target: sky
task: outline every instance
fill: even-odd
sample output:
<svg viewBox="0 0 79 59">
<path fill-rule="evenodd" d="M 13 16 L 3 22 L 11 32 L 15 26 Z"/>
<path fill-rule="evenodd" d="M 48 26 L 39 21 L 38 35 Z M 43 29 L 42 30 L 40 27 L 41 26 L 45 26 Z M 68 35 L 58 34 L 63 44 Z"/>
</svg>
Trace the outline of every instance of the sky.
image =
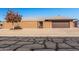
<svg viewBox="0 0 79 59">
<path fill-rule="evenodd" d="M 47 17 L 60 16 L 65 16 L 73 18 L 79 19 L 79 8 L 0 8 L 0 21 L 6 20 L 5 19 L 6 14 L 9 9 L 15 12 L 17 12 L 22 15 L 23 19 L 25 19 L 31 17 Z"/>
</svg>

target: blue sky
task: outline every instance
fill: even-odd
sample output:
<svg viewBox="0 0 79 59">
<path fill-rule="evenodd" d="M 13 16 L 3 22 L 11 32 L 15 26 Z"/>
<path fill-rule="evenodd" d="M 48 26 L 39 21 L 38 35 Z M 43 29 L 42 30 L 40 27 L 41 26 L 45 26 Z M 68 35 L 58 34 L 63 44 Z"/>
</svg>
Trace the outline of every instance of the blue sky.
<svg viewBox="0 0 79 59">
<path fill-rule="evenodd" d="M 1 22 L 2 20 L 6 20 L 4 19 L 6 14 L 9 9 L 10 9 L 21 14 L 23 17 L 23 18 L 34 17 L 38 17 L 42 16 L 46 17 L 59 16 L 57 15 L 64 16 L 72 17 L 78 19 L 79 19 L 79 8 L 0 8 L 0 18 Z"/>
</svg>

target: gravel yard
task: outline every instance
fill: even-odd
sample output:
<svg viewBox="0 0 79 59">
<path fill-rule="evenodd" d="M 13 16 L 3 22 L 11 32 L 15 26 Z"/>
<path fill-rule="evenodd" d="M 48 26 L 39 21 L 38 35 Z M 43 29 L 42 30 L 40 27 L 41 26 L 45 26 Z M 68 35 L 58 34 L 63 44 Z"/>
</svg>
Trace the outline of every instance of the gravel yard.
<svg viewBox="0 0 79 59">
<path fill-rule="evenodd" d="M 73 37 L 71 36 L 75 37 L 79 37 L 79 28 L 46 28 L 40 29 L 30 28 L 26 28 L 28 29 L 17 30 L 3 29 L 0 30 L 0 36 L 23 36 L 27 37 L 25 36 L 30 37 L 30 36 L 33 37 L 31 36 L 36 37 L 48 37 L 46 36 L 51 37 Z"/>
</svg>

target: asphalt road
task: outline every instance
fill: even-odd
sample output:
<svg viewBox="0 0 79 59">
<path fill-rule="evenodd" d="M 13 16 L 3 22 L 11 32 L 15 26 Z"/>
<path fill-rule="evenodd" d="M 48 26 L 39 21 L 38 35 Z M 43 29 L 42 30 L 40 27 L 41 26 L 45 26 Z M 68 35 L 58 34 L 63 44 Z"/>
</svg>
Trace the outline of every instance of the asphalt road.
<svg viewBox="0 0 79 59">
<path fill-rule="evenodd" d="M 13 36 L 15 37 L 12 36 L 12 37 L 5 36 L 0 36 L 0 51 L 79 51 L 79 37 L 19 37 L 21 36 L 18 37 Z"/>
</svg>

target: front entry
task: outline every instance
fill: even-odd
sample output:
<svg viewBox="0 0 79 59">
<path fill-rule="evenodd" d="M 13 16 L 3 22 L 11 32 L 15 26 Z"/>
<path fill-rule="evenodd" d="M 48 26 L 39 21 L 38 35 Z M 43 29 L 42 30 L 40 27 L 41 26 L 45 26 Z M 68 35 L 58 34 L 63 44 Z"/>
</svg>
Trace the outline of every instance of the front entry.
<svg viewBox="0 0 79 59">
<path fill-rule="evenodd" d="M 38 27 L 39 28 L 43 28 L 43 21 L 38 21 L 38 25 L 37 23 Z"/>
</svg>

